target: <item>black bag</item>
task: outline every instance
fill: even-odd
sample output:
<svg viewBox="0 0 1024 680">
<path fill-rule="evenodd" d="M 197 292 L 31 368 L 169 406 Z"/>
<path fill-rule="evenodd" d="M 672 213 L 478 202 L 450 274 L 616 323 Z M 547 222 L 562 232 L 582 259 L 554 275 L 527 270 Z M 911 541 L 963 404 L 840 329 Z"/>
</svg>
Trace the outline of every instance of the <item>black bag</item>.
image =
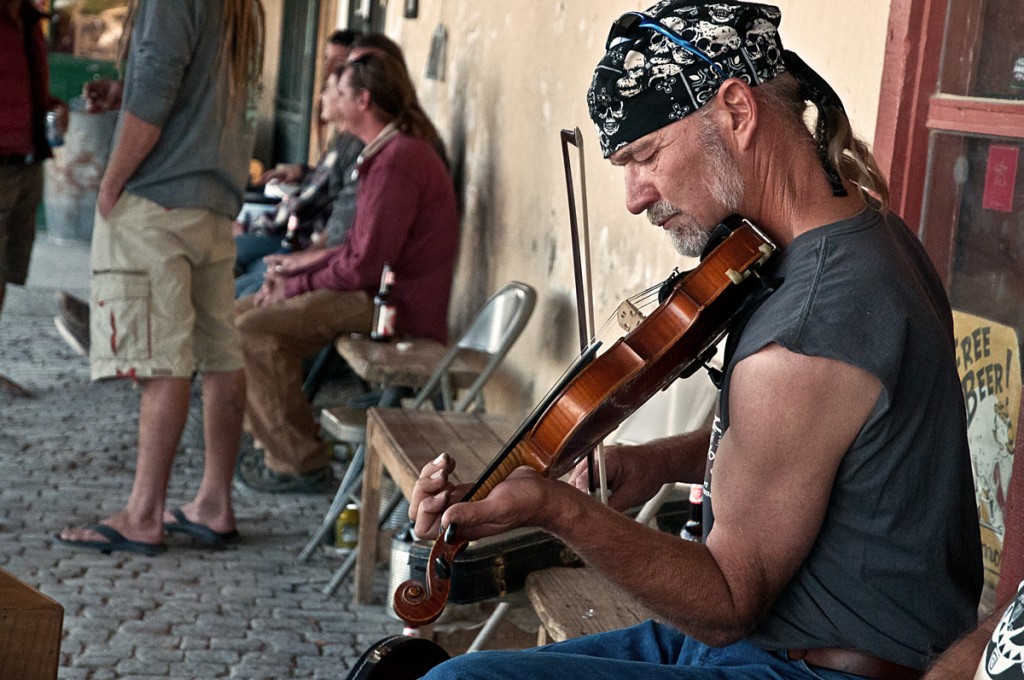
<svg viewBox="0 0 1024 680">
<path fill-rule="evenodd" d="M 534 529 L 518 529 L 497 536 L 470 542 L 464 551 L 456 558 L 452 573 L 451 591 L 447 601 L 458 604 L 469 604 L 501 596 L 523 589 L 527 575 L 533 571 L 555 566 L 579 566 L 579 557 L 561 542 L 545 532 Z M 410 529 L 396 534 L 392 542 L 391 565 L 391 593 L 404 581 L 411 579 L 424 583 L 426 579 L 426 565 L 434 541 L 418 541 L 413 538 Z"/>
</svg>

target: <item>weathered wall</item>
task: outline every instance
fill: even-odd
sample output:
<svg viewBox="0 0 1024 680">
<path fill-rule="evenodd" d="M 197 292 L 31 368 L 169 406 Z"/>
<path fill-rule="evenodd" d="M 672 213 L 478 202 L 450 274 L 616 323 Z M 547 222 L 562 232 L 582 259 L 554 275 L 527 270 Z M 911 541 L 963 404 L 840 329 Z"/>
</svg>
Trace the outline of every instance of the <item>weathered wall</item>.
<svg viewBox="0 0 1024 680">
<path fill-rule="evenodd" d="M 633 217 L 624 209 L 621 172 L 601 159 L 585 103 L 586 92 L 611 22 L 622 13 L 648 4 L 605 0 L 421 0 L 418 19 L 402 18 L 403 3 L 391 2 L 385 31 L 403 45 L 425 109 L 432 116 L 448 144 L 464 207 L 462 246 L 451 320 L 457 331 L 491 291 L 512 278 L 535 286 L 540 300 L 534 316 L 487 395 L 491 408 L 522 414 L 556 379 L 578 350 L 568 216 L 559 131 L 579 127 L 585 140 L 597 325 L 614 311 L 620 300 L 664 278 L 674 266 L 690 267 L 642 217 Z M 833 84 L 846 103 L 856 130 L 868 141 L 873 135 L 888 13 L 887 0 L 780 1 L 783 40 Z M 442 81 L 424 77 L 433 33 L 440 24 L 448 31 L 447 60 Z"/>
<path fill-rule="evenodd" d="M 257 110 L 257 134 L 253 157 L 267 161 L 271 158 L 273 149 L 273 134 L 276 86 L 278 78 L 281 46 L 283 0 L 263 0 L 265 16 L 265 43 L 264 66 L 262 77 L 262 87 Z"/>
</svg>

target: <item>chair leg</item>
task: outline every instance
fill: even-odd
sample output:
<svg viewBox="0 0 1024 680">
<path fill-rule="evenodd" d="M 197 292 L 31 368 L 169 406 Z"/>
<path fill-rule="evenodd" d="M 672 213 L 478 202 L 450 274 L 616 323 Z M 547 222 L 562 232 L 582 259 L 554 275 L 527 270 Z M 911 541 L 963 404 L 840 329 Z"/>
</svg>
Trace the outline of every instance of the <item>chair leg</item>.
<svg viewBox="0 0 1024 680">
<path fill-rule="evenodd" d="M 318 528 L 298 556 L 299 561 L 306 561 L 325 536 L 333 527 L 342 510 L 361 482 L 365 453 L 365 444 L 361 444 L 354 454 L 343 479 L 336 493 L 329 509 Z"/>
<path fill-rule="evenodd" d="M 508 602 L 501 602 L 497 606 L 465 653 L 478 652 L 489 639 L 497 627 L 506 616 L 511 606 Z"/>
<path fill-rule="evenodd" d="M 355 564 L 357 551 L 361 548 L 357 545 L 351 552 L 341 566 L 336 570 L 331 579 L 322 591 L 326 595 L 331 595 L 343 581 L 351 571 Z M 379 516 L 378 529 L 382 529 L 388 521 L 403 498 L 400 490 L 396 488 L 392 497 L 381 511 Z"/>
<path fill-rule="evenodd" d="M 312 401 L 323 383 L 324 377 L 336 364 L 341 359 L 335 350 L 332 342 L 324 346 L 318 354 L 306 375 L 302 388 L 303 392 L 308 400 Z"/>
</svg>

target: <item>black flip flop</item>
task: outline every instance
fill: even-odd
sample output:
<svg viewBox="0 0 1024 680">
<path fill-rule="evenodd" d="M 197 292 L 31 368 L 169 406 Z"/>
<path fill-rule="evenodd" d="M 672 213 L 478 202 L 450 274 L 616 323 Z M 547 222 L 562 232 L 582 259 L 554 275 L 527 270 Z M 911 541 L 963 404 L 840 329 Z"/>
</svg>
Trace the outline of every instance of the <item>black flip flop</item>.
<svg viewBox="0 0 1024 680">
<path fill-rule="evenodd" d="M 237 530 L 226 532 L 218 532 L 205 525 L 188 520 L 181 508 L 179 507 L 170 511 L 176 522 L 164 522 L 164 528 L 167 533 L 177 533 L 186 535 L 206 545 L 220 547 L 236 542 L 240 538 Z"/>
<path fill-rule="evenodd" d="M 58 534 L 54 536 L 56 540 L 64 545 L 95 550 L 108 554 L 117 551 L 135 553 L 150 556 L 155 556 L 165 551 L 166 547 L 162 544 L 147 543 L 128 539 L 117 530 L 105 524 L 97 522 L 89 525 L 84 528 L 103 536 L 108 540 L 102 541 L 65 539 Z"/>
</svg>

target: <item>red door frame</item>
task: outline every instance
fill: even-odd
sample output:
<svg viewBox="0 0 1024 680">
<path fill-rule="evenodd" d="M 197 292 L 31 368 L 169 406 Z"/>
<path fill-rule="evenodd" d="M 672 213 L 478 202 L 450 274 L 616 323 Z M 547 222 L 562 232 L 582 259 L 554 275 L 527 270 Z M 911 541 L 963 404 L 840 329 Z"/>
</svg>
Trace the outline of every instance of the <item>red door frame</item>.
<svg viewBox="0 0 1024 680">
<path fill-rule="evenodd" d="M 970 80 L 974 77 L 976 53 L 975 46 L 982 32 L 981 21 L 985 0 L 957 0 L 953 3 L 951 23 L 957 27 L 944 49 L 958 59 L 947 59 L 947 72 L 943 74 L 943 91 L 949 94 L 938 93 L 939 72 L 942 63 L 944 30 L 950 3 L 946 0 L 892 0 L 874 143 L 874 152 L 882 170 L 890 182 L 892 208 L 918 233 L 947 285 L 950 277 L 959 197 L 954 191 L 929 197 L 928 225 L 921 223 L 926 196 L 926 175 L 929 165 L 929 145 L 931 130 L 942 130 L 965 134 L 979 134 L 1024 139 L 1024 106 L 1022 102 L 957 96 L 972 91 Z M 932 167 L 948 167 L 951 158 L 932 158 Z M 938 153 L 949 155 L 949 148 Z"/>
<path fill-rule="evenodd" d="M 889 178 L 893 209 L 914 228 L 920 224 L 924 193 L 924 176 L 927 165 L 929 134 L 927 123 L 930 99 L 936 88 L 946 10 L 946 0 L 892 0 L 874 143 L 874 152 L 884 175 Z"/>
</svg>

